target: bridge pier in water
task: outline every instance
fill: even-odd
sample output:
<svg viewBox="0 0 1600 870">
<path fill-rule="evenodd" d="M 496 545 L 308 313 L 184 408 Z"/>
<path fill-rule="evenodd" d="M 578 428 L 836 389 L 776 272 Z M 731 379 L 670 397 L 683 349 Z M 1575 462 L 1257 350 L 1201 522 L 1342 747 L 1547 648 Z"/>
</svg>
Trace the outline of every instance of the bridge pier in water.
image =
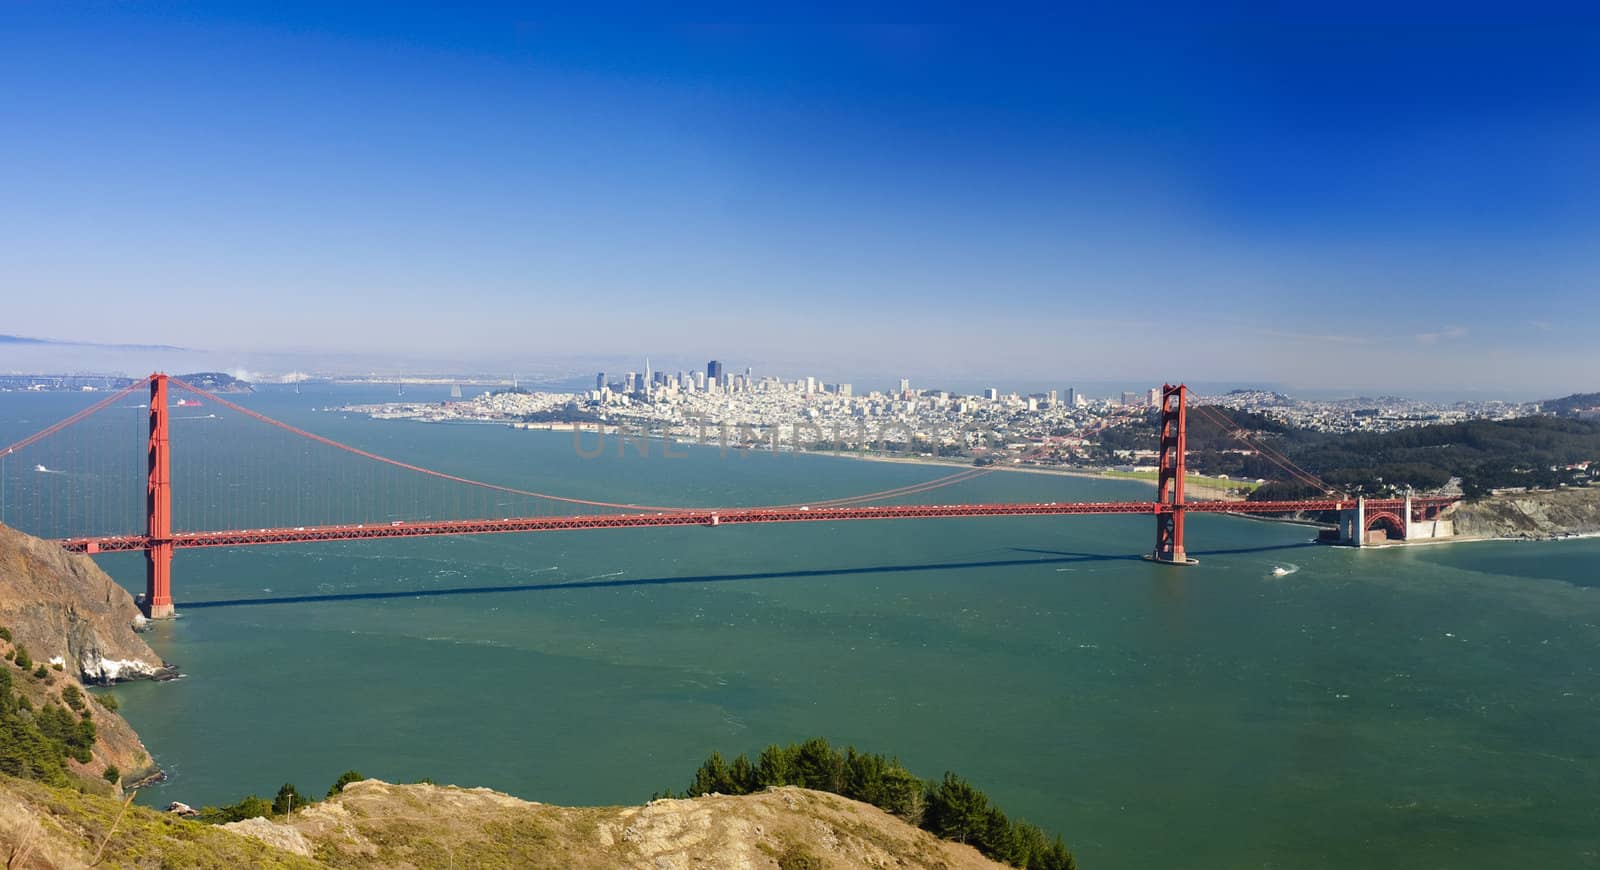
<svg viewBox="0 0 1600 870">
<path fill-rule="evenodd" d="M 150 380 L 147 500 L 147 530 L 148 546 L 146 550 L 147 587 L 140 605 L 147 618 L 166 619 L 174 617 L 175 610 L 171 594 L 171 568 L 174 550 L 171 527 L 171 479 L 167 375 L 158 372 Z"/>
</svg>

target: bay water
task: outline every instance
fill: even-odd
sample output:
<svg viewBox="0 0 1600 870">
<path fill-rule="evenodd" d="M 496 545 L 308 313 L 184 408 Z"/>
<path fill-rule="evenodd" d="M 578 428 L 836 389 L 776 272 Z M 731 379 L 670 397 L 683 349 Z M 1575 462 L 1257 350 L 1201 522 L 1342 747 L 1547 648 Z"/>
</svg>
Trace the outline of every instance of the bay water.
<svg viewBox="0 0 1600 870">
<path fill-rule="evenodd" d="M 316 793 L 349 767 L 379 779 L 483 786 L 563 805 L 637 803 L 664 788 L 682 789 L 707 753 L 736 754 L 813 736 L 895 756 L 927 778 L 956 770 L 1012 814 L 1062 834 L 1087 868 L 1600 867 L 1600 541 L 1463 543 L 1360 551 L 1315 546 L 1308 527 L 1211 516 L 1191 517 L 1188 546 L 1200 565 L 1182 570 L 1142 561 L 1154 538 L 1151 518 L 1084 516 L 589 531 L 180 551 L 173 581 L 181 619 L 160 623 L 145 638 L 184 674 L 176 682 L 123 684 L 112 691 L 170 779 L 139 794 L 141 803 L 221 804 L 289 782 Z M 950 470 L 822 456 L 680 448 L 681 459 L 578 455 L 571 434 L 370 419 L 321 409 L 393 395 L 377 388 L 310 387 L 266 390 L 239 400 L 276 418 L 422 466 L 539 491 L 653 504 L 769 504 L 839 497 L 932 479 Z M 1001 471 L 920 498 L 929 502 L 1148 499 L 1154 490 L 1136 483 Z M 0 394 L 4 436 L 87 398 Z M 98 561 L 131 591 L 143 589 L 142 557 L 110 554 Z"/>
</svg>

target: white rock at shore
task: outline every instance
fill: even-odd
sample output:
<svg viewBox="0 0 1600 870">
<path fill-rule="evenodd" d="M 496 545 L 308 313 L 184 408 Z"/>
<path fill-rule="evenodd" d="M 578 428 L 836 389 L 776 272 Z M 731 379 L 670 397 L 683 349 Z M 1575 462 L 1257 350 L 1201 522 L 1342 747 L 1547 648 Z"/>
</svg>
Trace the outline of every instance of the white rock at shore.
<svg viewBox="0 0 1600 870">
<path fill-rule="evenodd" d="M 81 669 L 84 678 L 91 681 L 106 682 L 139 678 L 150 678 L 155 676 L 164 668 L 159 664 L 153 664 L 138 660 L 113 660 L 97 657 L 86 656 L 82 662 Z"/>
</svg>

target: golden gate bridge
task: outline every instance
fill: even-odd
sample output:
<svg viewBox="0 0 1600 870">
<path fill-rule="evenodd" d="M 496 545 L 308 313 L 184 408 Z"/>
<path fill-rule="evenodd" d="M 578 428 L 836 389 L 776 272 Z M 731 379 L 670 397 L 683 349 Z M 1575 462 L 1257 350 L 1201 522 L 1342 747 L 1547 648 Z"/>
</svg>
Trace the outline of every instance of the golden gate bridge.
<svg viewBox="0 0 1600 870">
<path fill-rule="evenodd" d="M 180 549 L 546 531 L 970 517 L 1145 515 L 1154 518 L 1155 544 L 1147 559 L 1166 565 L 1196 564 L 1185 549 L 1185 518 L 1188 513 L 1275 514 L 1359 509 L 1361 533 L 1380 525 L 1403 536 L 1408 520 L 1432 518 L 1456 498 L 1359 499 L 1339 493 L 1268 446 L 1253 445 L 1292 477 L 1330 494 L 1323 498 L 1271 501 L 1187 501 L 1185 496 L 1188 390 L 1182 383 L 1161 388 L 1156 498 L 1150 501 L 922 504 L 882 503 L 932 492 L 991 473 L 996 467 L 966 469 L 932 480 L 851 496 L 780 505 L 715 507 L 657 506 L 564 496 L 483 481 L 398 460 L 278 420 L 163 373 L 154 373 L 0 450 L 0 464 L 15 457 L 39 457 L 30 518 L 56 532 L 70 527 L 78 534 L 47 534 L 70 552 L 90 554 L 136 551 L 145 553 L 146 589 L 140 604 L 151 619 L 175 615 L 171 573 L 174 554 Z M 312 469 L 286 486 L 281 475 L 306 450 L 280 449 L 274 456 L 245 455 L 242 441 L 215 434 L 195 440 L 192 461 L 200 467 L 186 493 L 196 503 L 215 509 L 241 503 L 258 507 L 240 518 L 258 520 L 263 492 L 287 497 L 296 510 L 344 511 L 351 521 L 297 524 L 220 521 L 214 514 L 189 512 L 184 530 L 174 529 L 174 470 L 171 442 L 175 422 L 216 419 L 216 413 L 174 415 L 174 410 L 196 412 L 210 405 L 272 428 L 294 443 L 362 461 L 393 476 L 379 482 L 353 475 L 349 464 Z M 142 529 L 91 533 L 77 527 L 106 525 L 105 496 L 94 482 L 78 485 L 49 478 L 81 467 L 90 481 L 117 480 L 131 463 L 104 458 L 106 437 L 97 445 L 72 445 L 51 454 L 45 447 L 57 436 L 146 389 L 149 397 L 136 437 L 144 442 L 140 467 Z M 391 520 L 396 492 L 409 493 L 418 516 Z M 1232 424 L 1209 408 L 1195 409 L 1229 430 Z M 169 394 L 174 389 L 188 394 L 174 405 Z M 231 480 L 240 469 L 257 473 Z M 0 488 L 0 511 L 8 503 Z M 514 504 L 535 508 L 510 512 Z"/>
</svg>

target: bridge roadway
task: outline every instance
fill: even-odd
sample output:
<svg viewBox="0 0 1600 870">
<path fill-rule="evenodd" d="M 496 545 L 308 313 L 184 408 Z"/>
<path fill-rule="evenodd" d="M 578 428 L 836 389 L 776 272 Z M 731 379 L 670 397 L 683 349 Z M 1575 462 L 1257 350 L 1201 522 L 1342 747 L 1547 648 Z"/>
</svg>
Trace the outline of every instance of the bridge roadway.
<svg viewBox="0 0 1600 870">
<path fill-rule="evenodd" d="M 822 522 L 928 518 L 1081 515 L 1154 515 L 1174 511 L 1174 505 L 1144 501 L 1136 502 L 1075 502 L 921 505 L 887 505 L 860 507 L 768 507 L 701 509 L 639 513 L 462 520 L 441 520 L 172 533 L 170 540 L 175 548 L 218 547 L 452 535 L 673 526 L 711 526 L 787 522 Z M 1181 508 L 1190 513 L 1272 514 L 1346 509 L 1355 506 L 1355 500 L 1312 500 L 1247 502 L 1213 501 L 1184 503 Z M 148 550 L 153 539 L 146 535 L 63 538 L 59 543 L 71 552 L 90 553 Z M 1403 499 L 1376 499 L 1365 502 L 1368 512 L 1404 510 Z M 1444 507 L 1455 500 L 1448 498 L 1414 498 L 1413 509 Z"/>
</svg>

